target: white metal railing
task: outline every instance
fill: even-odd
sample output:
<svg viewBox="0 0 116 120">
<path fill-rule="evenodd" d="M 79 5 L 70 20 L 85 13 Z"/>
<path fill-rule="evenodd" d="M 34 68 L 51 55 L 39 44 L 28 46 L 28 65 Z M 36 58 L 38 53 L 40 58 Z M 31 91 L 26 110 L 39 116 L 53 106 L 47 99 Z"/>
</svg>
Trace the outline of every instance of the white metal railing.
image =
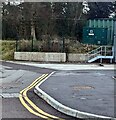
<svg viewBox="0 0 116 120">
<path fill-rule="evenodd" d="M 98 56 L 113 56 L 112 46 L 102 46 L 98 47 L 98 48 L 87 53 L 88 58 L 87 61 L 88 61 Z"/>
</svg>

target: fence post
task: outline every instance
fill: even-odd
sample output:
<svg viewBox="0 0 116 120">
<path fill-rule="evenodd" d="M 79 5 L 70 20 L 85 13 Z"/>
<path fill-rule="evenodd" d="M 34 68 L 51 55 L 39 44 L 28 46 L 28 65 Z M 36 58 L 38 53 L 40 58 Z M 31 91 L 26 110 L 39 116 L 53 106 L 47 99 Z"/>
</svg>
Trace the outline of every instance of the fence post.
<svg viewBox="0 0 116 120">
<path fill-rule="evenodd" d="M 33 53 L 33 36 L 32 39 L 32 47 L 31 45 L 32 50 L 31 50 Z"/>
<path fill-rule="evenodd" d="M 16 38 L 16 53 L 18 50 L 17 51 L 17 46 L 18 42 Z"/>
<path fill-rule="evenodd" d="M 18 50 L 18 37 L 16 37 L 16 53 Z"/>
<path fill-rule="evenodd" d="M 50 52 L 51 50 L 50 44 L 51 40 L 49 39 L 51 39 L 49 35 L 47 36 L 48 38 L 48 50 L 46 51 Z"/>
<path fill-rule="evenodd" d="M 63 50 L 61 51 L 65 52 L 65 40 L 63 36 Z"/>
</svg>

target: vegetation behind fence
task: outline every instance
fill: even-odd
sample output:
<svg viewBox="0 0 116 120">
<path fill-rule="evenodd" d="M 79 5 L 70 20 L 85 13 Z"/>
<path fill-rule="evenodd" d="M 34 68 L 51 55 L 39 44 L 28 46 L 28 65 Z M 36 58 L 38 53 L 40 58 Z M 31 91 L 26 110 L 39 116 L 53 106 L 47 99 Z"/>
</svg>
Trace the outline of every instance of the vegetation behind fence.
<svg viewBox="0 0 116 120">
<path fill-rule="evenodd" d="M 59 40 L 50 40 L 52 39 L 39 41 L 35 40 L 17 40 L 16 43 L 16 51 L 25 52 L 60 52 L 64 53 L 62 52 L 69 53 L 87 53 L 87 52 L 97 48 L 99 46 L 94 45 L 90 45 L 84 44 L 81 43 L 76 40 L 71 40 L 63 38 Z"/>
</svg>

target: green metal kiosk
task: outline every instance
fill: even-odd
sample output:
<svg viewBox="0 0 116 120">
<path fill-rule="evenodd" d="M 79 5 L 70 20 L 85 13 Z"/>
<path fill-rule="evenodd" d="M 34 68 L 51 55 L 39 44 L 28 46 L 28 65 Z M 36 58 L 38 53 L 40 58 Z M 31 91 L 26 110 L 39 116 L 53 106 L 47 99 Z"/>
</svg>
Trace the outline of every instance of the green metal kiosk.
<svg viewBox="0 0 116 120">
<path fill-rule="evenodd" d="M 83 29 L 83 43 L 88 44 L 104 45 L 113 45 L 114 37 L 114 30 L 116 29 L 115 26 L 116 19 L 112 19 L 106 18 L 108 19 L 100 19 L 88 20 L 88 21 L 86 25 Z"/>
</svg>

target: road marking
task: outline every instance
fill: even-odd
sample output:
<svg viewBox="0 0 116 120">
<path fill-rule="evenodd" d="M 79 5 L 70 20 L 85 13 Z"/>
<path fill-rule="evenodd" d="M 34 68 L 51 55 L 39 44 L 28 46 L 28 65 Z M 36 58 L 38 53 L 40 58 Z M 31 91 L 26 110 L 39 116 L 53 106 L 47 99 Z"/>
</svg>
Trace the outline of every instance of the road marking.
<svg viewBox="0 0 116 120">
<path fill-rule="evenodd" d="M 36 82 L 40 79 L 42 79 L 46 77 L 46 75 L 44 74 L 38 78 L 27 87 L 20 92 L 19 99 L 23 106 L 31 113 L 42 118 L 47 119 L 49 118 L 45 116 L 40 114 L 39 113 L 34 111 L 32 108 L 27 105 L 23 98 L 24 96 L 22 94 L 26 89 L 30 89 L 28 88 L 30 87 Z"/>
<path fill-rule="evenodd" d="M 19 97 L 19 93 L 2 93 L 1 92 L 0 97 L 7 98 L 14 98 L 15 96 L 15 98 Z"/>
<path fill-rule="evenodd" d="M 40 113 L 52 118 L 57 119 L 58 119 L 58 117 L 51 115 L 47 113 L 46 113 L 36 106 L 27 96 L 27 91 L 31 89 L 32 88 L 29 89 L 24 91 L 23 94 L 26 101 L 36 110 Z"/>
<path fill-rule="evenodd" d="M 21 93 L 25 90 L 29 88 L 30 87 L 40 79 L 44 77 L 46 74 L 44 74 L 38 78 L 27 87 L 21 91 L 19 92 Z"/>
<path fill-rule="evenodd" d="M 48 117 L 42 115 L 36 112 L 32 109 L 30 109 L 32 108 L 28 106 L 23 99 L 22 95 L 20 93 L 19 98 L 24 107 L 31 113 L 42 118 L 47 119 Z"/>
<path fill-rule="evenodd" d="M 20 93 L 19 98 L 22 104 L 27 110 L 35 115 L 45 119 L 60 119 L 61 120 L 61 118 L 54 116 L 45 112 L 39 108 L 28 98 L 27 93 L 27 92 L 40 82 L 48 76 L 48 74 L 44 74 L 38 78 L 27 87 L 24 89 L 20 91 Z M 28 106 L 26 102 L 28 102 L 29 105 L 31 105 L 31 107 Z M 33 111 L 35 110 L 38 112 Z"/>
</svg>

